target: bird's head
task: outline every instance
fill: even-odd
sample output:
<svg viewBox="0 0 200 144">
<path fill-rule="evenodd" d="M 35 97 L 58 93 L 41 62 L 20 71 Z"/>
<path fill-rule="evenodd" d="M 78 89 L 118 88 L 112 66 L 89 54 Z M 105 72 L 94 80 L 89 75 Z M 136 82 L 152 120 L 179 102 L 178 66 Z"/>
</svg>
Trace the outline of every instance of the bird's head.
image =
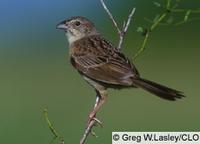
<svg viewBox="0 0 200 144">
<path fill-rule="evenodd" d="M 98 34 L 97 30 L 96 30 L 94 25 L 91 21 L 86 18 L 82 17 L 78 16 L 80 17 L 72 17 L 61 22 L 57 25 L 57 29 L 61 29 L 65 31 L 67 37 L 69 42 L 69 44 L 71 44 L 77 40 L 82 39 L 80 38 L 86 37 L 92 35 Z"/>
</svg>

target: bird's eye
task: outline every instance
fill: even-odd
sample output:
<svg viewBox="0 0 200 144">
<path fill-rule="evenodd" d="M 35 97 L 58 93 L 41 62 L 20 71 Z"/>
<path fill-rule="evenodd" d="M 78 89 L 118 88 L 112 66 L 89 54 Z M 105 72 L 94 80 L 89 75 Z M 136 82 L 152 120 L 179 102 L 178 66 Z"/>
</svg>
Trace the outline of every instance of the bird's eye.
<svg viewBox="0 0 200 144">
<path fill-rule="evenodd" d="M 80 26 L 81 23 L 78 21 L 76 21 L 75 24 L 76 26 Z"/>
</svg>

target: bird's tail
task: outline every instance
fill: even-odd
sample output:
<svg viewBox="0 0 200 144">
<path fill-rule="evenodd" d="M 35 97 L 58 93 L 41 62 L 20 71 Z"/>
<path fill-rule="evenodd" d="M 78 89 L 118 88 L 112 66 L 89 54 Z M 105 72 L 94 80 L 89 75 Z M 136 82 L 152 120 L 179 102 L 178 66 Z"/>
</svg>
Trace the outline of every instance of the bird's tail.
<svg viewBox="0 0 200 144">
<path fill-rule="evenodd" d="M 151 93 L 164 99 L 173 101 L 177 99 L 179 99 L 183 97 L 184 97 L 183 93 L 180 91 L 175 90 L 162 85 L 156 83 L 145 79 L 139 78 L 133 80 L 134 85 L 143 89 Z"/>
</svg>

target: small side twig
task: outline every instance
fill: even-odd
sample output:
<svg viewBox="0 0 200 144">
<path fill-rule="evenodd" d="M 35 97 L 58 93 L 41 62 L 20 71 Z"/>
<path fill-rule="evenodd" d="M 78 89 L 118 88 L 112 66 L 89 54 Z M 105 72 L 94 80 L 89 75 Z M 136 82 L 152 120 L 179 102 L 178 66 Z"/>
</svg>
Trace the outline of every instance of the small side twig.
<svg viewBox="0 0 200 144">
<path fill-rule="evenodd" d="M 128 20 L 125 22 L 124 23 L 123 27 L 121 30 L 119 27 L 112 14 L 107 7 L 104 1 L 105 0 L 100 0 L 101 3 L 103 7 L 107 13 L 113 24 L 116 28 L 118 33 L 119 37 L 118 47 L 116 47 L 120 50 L 122 49 L 122 45 L 124 40 L 124 37 L 127 31 L 131 21 L 136 9 L 134 7 L 128 17 Z"/>
<path fill-rule="evenodd" d="M 186 12 L 189 10 L 187 9 L 172 9 L 171 12 L 177 13 L 181 13 Z M 200 13 L 200 9 L 194 9 L 196 10 L 191 10 L 191 13 L 197 14 L 195 13 Z"/>
<path fill-rule="evenodd" d="M 152 24 L 153 22 L 154 24 L 154 21 L 146 17 L 144 17 L 144 20 Z M 164 26 L 168 26 L 170 24 L 168 23 L 164 22 L 166 23 L 163 22 L 161 23 L 159 23 L 159 25 Z"/>
<path fill-rule="evenodd" d="M 156 28 L 160 25 L 167 15 L 171 9 L 171 3 L 172 0 L 167 0 L 166 7 L 165 5 L 166 11 L 162 14 L 154 21 L 153 22 L 150 27 L 150 28 L 147 29 L 144 35 L 145 36 L 141 46 L 134 56 L 133 59 L 134 60 L 145 50 L 147 42 L 149 38 L 150 33 Z M 172 7 L 176 7 L 174 6 L 172 6 Z"/>
<path fill-rule="evenodd" d="M 195 17 L 197 18 L 191 18 L 186 21 L 183 20 L 183 21 L 178 22 L 173 25 L 178 26 L 182 24 L 194 21 L 200 20 L 200 17 Z"/>
<path fill-rule="evenodd" d="M 62 144 L 64 144 L 65 143 L 63 137 L 57 132 L 52 123 L 49 119 L 48 114 L 48 110 L 46 109 L 44 109 L 43 112 L 45 119 L 46 122 L 50 130 L 54 136 L 50 143 L 50 144 L 55 140 L 58 138 L 60 139 L 61 143 Z"/>
<path fill-rule="evenodd" d="M 163 13 L 160 17 L 159 15 L 159 18 L 155 21 L 153 22 L 149 29 L 147 29 L 145 34 L 143 35 L 145 36 L 141 46 L 134 56 L 133 59 L 134 60 L 145 50 L 147 42 L 149 38 L 150 33 L 157 27 L 159 26 L 162 20 L 166 17 L 168 12 Z"/>
<path fill-rule="evenodd" d="M 133 59 L 135 60 L 145 49 L 145 47 L 147 43 L 149 37 L 150 31 L 146 30 L 148 31 L 146 32 L 145 37 L 140 48 L 136 53 L 137 54 L 135 54 Z"/>
</svg>

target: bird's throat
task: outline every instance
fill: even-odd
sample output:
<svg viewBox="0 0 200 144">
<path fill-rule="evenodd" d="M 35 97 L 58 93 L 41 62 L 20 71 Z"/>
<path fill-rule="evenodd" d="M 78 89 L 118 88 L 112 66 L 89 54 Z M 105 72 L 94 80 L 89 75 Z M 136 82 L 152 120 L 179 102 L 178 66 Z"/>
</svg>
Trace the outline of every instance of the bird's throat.
<svg viewBox="0 0 200 144">
<path fill-rule="evenodd" d="M 75 34 L 71 32 L 67 32 L 66 34 L 67 40 L 68 38 L 69 45 L 70 45 L 76 41 L 83 38 L 85 36 L 80 34 Z"/>
</svg>

